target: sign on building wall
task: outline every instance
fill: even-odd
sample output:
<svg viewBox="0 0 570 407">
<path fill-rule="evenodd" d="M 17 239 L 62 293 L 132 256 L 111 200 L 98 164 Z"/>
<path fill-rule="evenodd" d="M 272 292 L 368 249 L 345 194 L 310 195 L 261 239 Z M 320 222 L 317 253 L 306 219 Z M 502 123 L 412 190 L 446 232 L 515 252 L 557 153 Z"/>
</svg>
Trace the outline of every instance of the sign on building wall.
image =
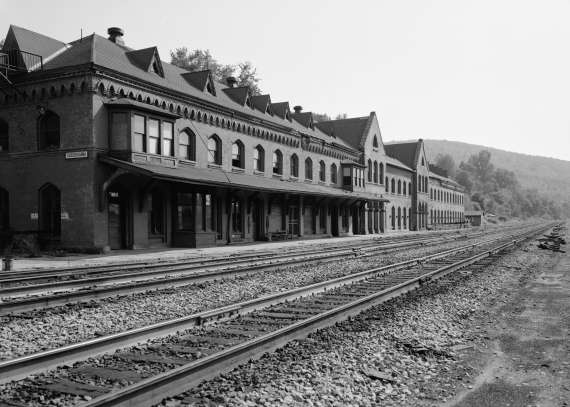
<svg viewBox="0 0 570 407">
<path fill-rule="evenodd" d="M 88 156 L 88 152 L 86 151 L 76 151 L 74 152 L 67 152 L 65 155 L 65 159 L 74 159 L 87 158 Z"/>
</svg>

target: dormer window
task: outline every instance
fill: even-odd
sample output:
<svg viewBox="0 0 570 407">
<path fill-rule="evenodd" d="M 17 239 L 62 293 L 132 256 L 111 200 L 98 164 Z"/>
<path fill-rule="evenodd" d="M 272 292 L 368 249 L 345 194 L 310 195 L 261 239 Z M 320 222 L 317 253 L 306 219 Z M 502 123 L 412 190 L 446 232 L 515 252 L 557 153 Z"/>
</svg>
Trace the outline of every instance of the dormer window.
<svg viewBox="0 0 570 407">
<path fill-rule="evenodd" d="M 160 75 L 159 65 L 155 59 L 152 63 L 152 72 L 158 75 Z"/>
<path fill-rule="evenodd" d="M 207 92 L 214 96 L 215 96 L 215 89 L 213 84 L 210 79 L 207 82 L 206 88 Z"/>
</svg>

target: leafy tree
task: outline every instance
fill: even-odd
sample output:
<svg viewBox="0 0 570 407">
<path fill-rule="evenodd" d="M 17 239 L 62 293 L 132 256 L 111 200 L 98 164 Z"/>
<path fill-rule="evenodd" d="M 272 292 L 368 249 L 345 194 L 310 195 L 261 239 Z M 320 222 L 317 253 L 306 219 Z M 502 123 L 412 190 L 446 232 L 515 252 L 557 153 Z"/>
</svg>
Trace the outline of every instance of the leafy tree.
<svg viewBox="0 0 570 407">
<path fill-rule="evenodd" d="M 467 201 L 475 209 L 480 209 L 491 212 L 504 217 L 539 217 L 560 218 L 567 208 L 562 207 L 539 193 L 536 189 L 522 189 L 514 172 L 500 168 L 495 168 L 491 163 L 491 154 L 484 150 L 469 157 L 467 161 L 460 164 L 456 179 L 466 189 Z"/>
<path fill-rule="evenodd" d="M 261 90 L 259 86 L 259 78 L 256 71 L 251 62 L 247 61 L 240 63 L 236 66 L 235 65 L 221 64 L 214 58 L 209 50 L 205 50 L 197 49 L 189 51 L 187 47 L 181 47 L 171 52 L 171 63 L 181 68 L 191 71 L 211 70 L 214 76 L 217 81 L 224 82 L 228 77 L 232 76 L 236 77 L 238 86 L 248 86 L 252 94 L 256 95 L 261 94 Z"/>
<path fill-rule="evenodd" d="M 0 39 L 0 50 L 3 46 L 5 41 L 4 37 L 3 39 Z"/>
<path fill-rule="evenodd" d="M 313 121 L 318 122 L 328 121 L 332 120 L 330 116 L 328 114 L 324 113 L 314 113 L 314 112 L 312 113 Z"/>
<path fill-rule="evenodd" d="M 335 116 L 335 120 L 339 120 L 346 119 L 348 118 L 348 114 L 346 113 L 340 113 Z"/>
<path fill-rule="evenodd" d="M 455 161 L 450 154 L 440 154 L 436 157 L 435 164 L 436 166 L 445 170 L 450 178 L 454 178 L 457 170 Z"/>
</svg>

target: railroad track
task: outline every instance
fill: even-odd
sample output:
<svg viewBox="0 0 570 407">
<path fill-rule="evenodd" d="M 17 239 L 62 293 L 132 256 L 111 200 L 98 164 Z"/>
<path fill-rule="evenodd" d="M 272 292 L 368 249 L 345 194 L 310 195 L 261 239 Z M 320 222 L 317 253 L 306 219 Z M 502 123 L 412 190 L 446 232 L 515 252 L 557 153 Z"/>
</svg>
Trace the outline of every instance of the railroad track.
<svg viewBox="0 0 570 407">
<path fill-rule="evenodd" d="M 72 362 L 89 358 L 152 339 L 154 342 L 84 362 L 67 369 L 61 369 L 44 381 L 36 377 L 33 392 L 48 398 L 67 393 L 75 401 L 80 394 L 87 406 L 150 405 L 159 402 L 162 398 L 183 392 L 206 378 L 227 370 L 245 360 L 281 346 L 289 340 L 303 336 L 314 330 L 355 314 L 366 308 L 414 289 L 454 271 L 483 260 L 547 229 L 535 226 L 510 235 L 390 265 L 369 270 L 241 303 L 150 326 L 0 363 L 0 382 L 29 376 L 64 363 L 69 366 Z M 116 391 L 117 382 L 134 383 Z M 166 339 L 156 340 L 166 335 L 172 335 Z"/>
<path fill-rule="evenodd" d="M 148 266 L 148 269 L 134 269 L 107 275 L 44 283 L 0 288 L 0 315 L 18 313 L 61 305 L 88 301 L 120 295 L 133 294 L 152 290 L 168 288 L 238 276 L 262 269 L 268 270 L 273 268 L 313 262 L 328 262 L 348 257 L 374 256 L 396 250 L 413 248 L 433 244 L 480 236 L 482 232 L 464 234 L 445 234 L 426 237 L 422 236 L 386 242 L 359 242 L 358 248 L 352 246 L 323 250 L 323 248 L 297 251 L 283 254 L 275 253 L 234 258 L 198 260 L 187 263 Z M 17 280 L 11 276 L 0 284 Z M 35 276 L 21 278 L 41 279 L 47 276 Z M 95 273 L 100 270 L 86 270 Z"/>
</svg>

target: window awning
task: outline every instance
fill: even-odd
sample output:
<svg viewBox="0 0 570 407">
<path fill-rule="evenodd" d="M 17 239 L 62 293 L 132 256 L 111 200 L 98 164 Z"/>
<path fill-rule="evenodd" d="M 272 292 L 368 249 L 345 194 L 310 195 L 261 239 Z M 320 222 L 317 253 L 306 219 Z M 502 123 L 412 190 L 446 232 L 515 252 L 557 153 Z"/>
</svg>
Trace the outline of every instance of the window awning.
<svg viewBox="0 0 570 407">
<path fill-rule="evenodd" d="M 133 173 L 147 176 L 154 179 L 206 186 L 221 187 L 279 193 L 290 193 L 304 195 L 314 195 L 324 197 L 383 202 L 389 202 L 389 200 L 379 195 L 369 193 L 345 191 L 341 189 L 299 181 L 291 181 L 265 177 L 235 172 L 230 173 L 218 168 L 205 168 L 191 167 L 187 168 L 177 167 L 168 167 L 143 163 L 130 162 L 107 156 L 100 156 L 99 161 Z"/>
</svg>

